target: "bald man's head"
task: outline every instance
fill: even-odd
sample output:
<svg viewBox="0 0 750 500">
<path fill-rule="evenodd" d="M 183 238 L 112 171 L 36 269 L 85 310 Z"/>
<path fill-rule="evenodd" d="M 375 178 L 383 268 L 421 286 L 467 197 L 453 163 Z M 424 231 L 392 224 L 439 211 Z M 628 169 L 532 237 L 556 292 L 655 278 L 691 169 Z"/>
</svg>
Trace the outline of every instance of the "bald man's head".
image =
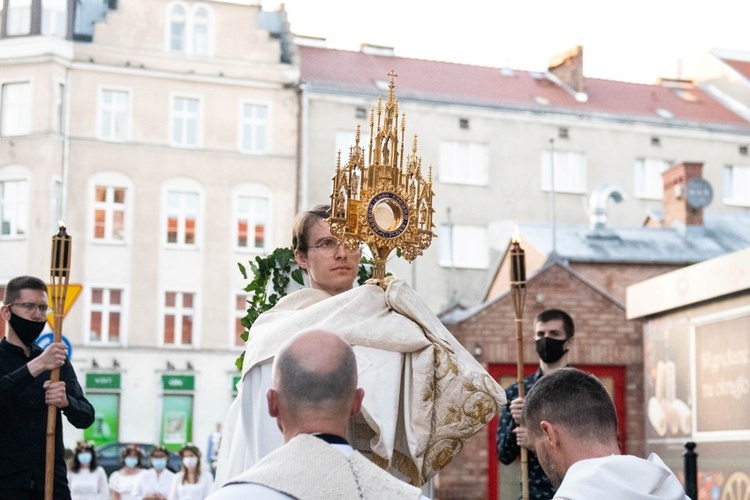
<svg viewBox="0 0 750 500">
<path fill-rule="evenodd" d="M 274 381 L 273 386 L 279 395 L 280 400 L 286 409 L 296 414 L 307 411 L 341 412 L 348 414 L 351 408 L 351 402 L 357 389 L 357 374 L 356 359 L 352 348 L 336 334 L 320 330 L 313 330 L 297 334 L 283 345 L 274 362 Z"/>
</svg>

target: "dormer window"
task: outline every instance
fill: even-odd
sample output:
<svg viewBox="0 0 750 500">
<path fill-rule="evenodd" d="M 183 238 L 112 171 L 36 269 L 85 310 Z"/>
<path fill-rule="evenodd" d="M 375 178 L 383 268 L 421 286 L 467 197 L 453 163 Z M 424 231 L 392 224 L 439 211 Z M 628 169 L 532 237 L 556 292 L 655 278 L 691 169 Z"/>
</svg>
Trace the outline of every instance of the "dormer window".
<svg viewBox="0 0 750 500">
<path fill-rule="evenodd" d="M 173 2 L 168 7 L 168 23 L 166 37 L 166 51 L 201 56 L 210 56 L 213 48 L 213 16 L 211 10 L 208 6 L 200 4 L 190 7 L 185 2 Z"/>
</svg>

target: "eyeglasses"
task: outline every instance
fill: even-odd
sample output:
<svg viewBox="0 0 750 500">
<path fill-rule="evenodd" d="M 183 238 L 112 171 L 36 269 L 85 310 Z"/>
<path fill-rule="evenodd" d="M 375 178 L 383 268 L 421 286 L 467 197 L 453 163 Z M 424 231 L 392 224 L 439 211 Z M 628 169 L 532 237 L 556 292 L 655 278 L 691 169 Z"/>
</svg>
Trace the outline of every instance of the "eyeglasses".
<svg viewBox="0 0 750 500">
<path fill-rule="evenodd" d="M 356 254 L 362 250 L 362 243 L 357 244 L 353 250 L 348 249 L 343 242 L 335 238 L 325 238 L 318 243 L 319 244 L 309 246 L 309 248 L 315 248 L 319 250 L 323 256 L 328 257 L 334 256 L 338 250 L 338 246 L 343 246 L 347 253 L 352 254 Z"/>
<path fill-rule="evenodd" d="M 54 311 L 46 304 L 22 303 L 13 303 L 8 305 L 8 307 L 13 306 L 17 306 L 21 308 L 25 311 L 30 314 L 37 311 L 41 314 L 48 315 Z"/>
</svg>

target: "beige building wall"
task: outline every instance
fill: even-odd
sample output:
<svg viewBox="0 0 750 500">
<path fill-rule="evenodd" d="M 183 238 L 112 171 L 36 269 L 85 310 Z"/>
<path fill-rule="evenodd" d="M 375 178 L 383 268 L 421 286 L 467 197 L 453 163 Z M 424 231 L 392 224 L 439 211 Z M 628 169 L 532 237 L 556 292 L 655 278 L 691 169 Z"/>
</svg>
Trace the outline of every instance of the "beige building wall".
<svg viewBox="0 0 750 500">
<path fill-rule="evenodd" d="M 202 1 L 210 14 L 213 36 L 208 56 L 167 52 L 167 12 L 174 1 L 123 1 L 96 27 L 91 44 L 40 36 L 0 40 L 0 83 L 21 80 L 32 83 L 31 131 L 19 137 L 0 137 L 0 174 L 16 172 L 29 180 L 29 234 L 0 242 L 0 283 L 20 274 L 49 275 L 50 242 L 59 218 L 63 218 L 73 239 L 72 283 L 83 285 L 83 291 L 66 317 L 63 334 L 74 345 L 72 360 L 83 385 L 87 373 L 121 373 L 119 440 L 151 442 L 159 440 L 162 397 L 161 376 L 169 373 L 193 375 L 193 441 L 203 449 L 216 423 L 225 419 L 233 394 L 234 361 L 243 350 L 235 345 L 236 299 L 246 284 L 236 265 L 253 259 L 259 252 L 236 247 L 235 198 L 236 190 L 250 187 L 268 195 L 270 212 L 266 228 L 265 250 L 288 244 L 296 205 L 298 102 L 296 65 L 281 62 L 281 41 L 258 27 L 259 7 L 251 2 Z M 169 187 L 196 191 L 200 196 L 196 244 L 185 249 L 166 245 L 165 198 Z M 97 184 L 126 187 L 125 239 L 106 243 L 94 238 L 94 195 Z M 93 287 L 122 289 L 123 303 L 120 342 L 108 343 L 90 341 L 91 291 Z M 193 342 L 186 346 L 164 346 L 163 338 L 165 291 L 194 292 Z M 178 147 L 170 144 L 173 120 L 170 101 L 176 95 L 196 98 L 201 102 L 197 147 Z M 129 100 L 126 138 L 112 140 L 101 137 L 101 92 L 105 89 L 128 92 Z M 267 150 L 261 154 L 240 151 L 242 103 L 266 105 L 268 110 Z M 59 125 L 58 87 L 68 89 L 65 99 L 68 115 L 66 134 Z M 66 427 L 65 440 L 69 446 L 82 437 L 82 431 Z"/>
</svg>

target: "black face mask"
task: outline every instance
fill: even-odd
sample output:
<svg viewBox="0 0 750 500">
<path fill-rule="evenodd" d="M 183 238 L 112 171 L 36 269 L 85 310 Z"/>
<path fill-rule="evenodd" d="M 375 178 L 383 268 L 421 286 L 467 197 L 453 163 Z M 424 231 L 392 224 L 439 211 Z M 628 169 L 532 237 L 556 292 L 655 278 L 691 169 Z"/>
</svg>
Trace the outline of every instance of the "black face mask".
<svg viewBox="0 0 750 500">
<path fill-rule="evenodd" d="M 536 350 L 541 360 L 547 363 L 556 363 L 568 350 L 563 348 L 564 343 L 568 340 L 560 340 L 547 337 L 544 337 L 536 340 Z"/>
<path fill-rule="evenodd" d="M 29 348 L 39 336 L 43 330 L 46 324 L 46 320 L 40 322 L 28 320 L 17 315 L 15 315 L 11 310 L 11 315 L 9 323 L 20 340 Z"/>
</svg>

